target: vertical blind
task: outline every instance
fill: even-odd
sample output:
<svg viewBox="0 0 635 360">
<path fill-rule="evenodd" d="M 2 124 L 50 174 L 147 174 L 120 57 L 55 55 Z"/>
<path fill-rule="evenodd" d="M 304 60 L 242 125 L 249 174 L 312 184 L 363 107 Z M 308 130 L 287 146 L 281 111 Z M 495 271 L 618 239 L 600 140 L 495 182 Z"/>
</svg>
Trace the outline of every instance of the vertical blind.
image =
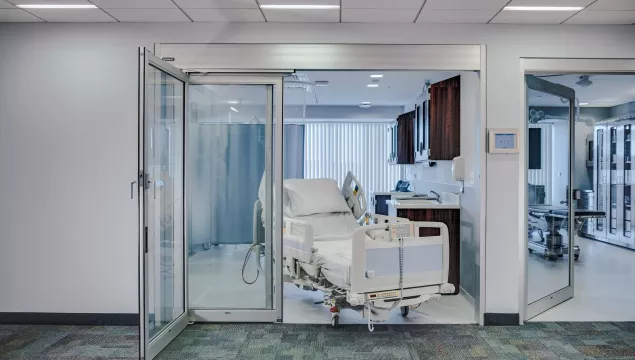
<svg viewBox="0 0 635 360">
<path fill-rule="evenodd" d="M 305 125 L 304 178 L 330 178 L 336 180 L 341 187 L 348 171 L 352 171 L 362 184 L 370 201 L 370 194 L 377 191 L 388 191 L 394 188 L 395 184 L 400 178 L 401 166 L 388 164 L 391 141 L 388 130 L 391 125 L 384 123 L 317 123 Z"/>
</svg>

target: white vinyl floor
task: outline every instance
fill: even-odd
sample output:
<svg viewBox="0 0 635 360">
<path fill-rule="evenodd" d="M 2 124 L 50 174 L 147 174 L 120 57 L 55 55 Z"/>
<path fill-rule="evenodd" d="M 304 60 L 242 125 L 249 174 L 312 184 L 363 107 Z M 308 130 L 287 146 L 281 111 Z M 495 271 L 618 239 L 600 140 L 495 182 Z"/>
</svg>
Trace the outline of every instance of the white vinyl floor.
<svg viewBox="0 0 635 360">
<path fill-rule="evenodd" d="M 574 298 L 567 301 L 535 317 L 529 321 L 539 322 L 550 321 L 635 321 L 635 251 L 630 250 L 593 240 L 578 237 L 576 241 L 580 248 L 580 259 L 574 263 Z M 553 262 L 548 261 L 530 254 L 528 265 L 528 298 L 534 300 L 544 296 L 548 293 L 568 283 L 568 273 L 566 257 Z"/>
<path fill-rule="evenodd" d="M 265 280 L 261 274 L 253 285 L 246 284 L 242 278 L 241 273 L 248 245 L 221 245 L 206 251 L 202 250 L 189 258 L 189 293 L 191 309 L 220 308 L 248 308 L 255 309 L 264 308 L 266 303 Z M 443 296 L 440 301 L 423 304 L 405 318 L 400 315 L 398 310 L 394 311 L 386 324 L 421 324 L 442 323 L 447 324 L 476 323 L 476 314 L 472 302 L 462 294 L 455 296 Z M 285 283 L 283 290 L 283 322 L 288 323 L 305 323 L 330 324 L 330 309 L 321 304 L 314 304 L 322 300 L 323 294 L 318 291 L 307 291 L 299 289 L 293 284 Z M 354 310 L 343 310 L 340 318 L 342 324 L 364 324 L 364 319 Z M 244 279 L 252 283 L 256 277 L 255 262 L 253 258 L 247 265 Z"/>
</svg>

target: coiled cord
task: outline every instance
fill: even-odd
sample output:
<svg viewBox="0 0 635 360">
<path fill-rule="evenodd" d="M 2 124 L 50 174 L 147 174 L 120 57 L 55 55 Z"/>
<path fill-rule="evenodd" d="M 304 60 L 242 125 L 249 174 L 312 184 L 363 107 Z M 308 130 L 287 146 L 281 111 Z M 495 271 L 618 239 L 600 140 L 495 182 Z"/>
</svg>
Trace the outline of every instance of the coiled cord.
<svg viewBox="0 0 635 360">
<path fill-rule="evenodd" d="M 248 285 L 251 285 L 257 282 L 260 272 L 260 266 L 256 266 L 256 272 L 257 274 L 255 280 L 251 282 L 247 281 L 245 277 L 245 270 L 249 261 L 254 250 L 254 248 L 259 248 L 260 244 L 252 244 L 249 248 L 246 255 L 242 268 L 241 273 L 242 281 Z M 260 263 L 260 259 L 258 259 L 259 264 Z"/>
</svg>

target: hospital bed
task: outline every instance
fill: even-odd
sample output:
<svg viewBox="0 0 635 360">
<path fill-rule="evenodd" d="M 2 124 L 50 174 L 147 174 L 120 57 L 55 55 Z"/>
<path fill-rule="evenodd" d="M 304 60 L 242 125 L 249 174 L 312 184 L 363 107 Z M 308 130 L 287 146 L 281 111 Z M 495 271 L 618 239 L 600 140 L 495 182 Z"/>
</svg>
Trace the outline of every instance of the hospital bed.
<svg viewBox="0 0 635 360">
<path fill-rule="evenodd" d="M 568 231 L 569 211 L 568 207 L 557 207 L 549 205 L 532 205 L 528 207 L 528 248 L 530 253 L 537 252 L 549 260 L 557 260 L 557 258 L 569 253 L 569 243 L 564 240 L 563 232 Z M 606 216 L 605 212 L 593 210 L 587 210 L 577 209 L 574 214 L 575 218 L 576 230 L 580 230 L 587 220 L 593 218 L 602 218 Z M 574 260 L 578 260 L 580 256 L 580 246 L 574 245 L 573 252 Z M 539 236 L 537 239 L 533 234 L 537 232 Z"/>
<path fill-rule="evenodd" d="M 285 179 L 283 186 L 283 264 L 286 274 L 284 280 L 306 290 L 321 290 L 325 298 L 320 302 L 330 308 L 332 327 L 338 327 L 340 310 L 347 307 L 356 310 L 367 320 L 370 332 L 375 322 L 385 321 L 393 309 L 399 308 L 403 316 L 407 316 L 410 308 L 432 300 L 440 300 L 440 294 L 452 294 L 455 290 L 455 285 L 448 283 L 449 246 L 448 229 L 445 224 L 434 222 L 411 222 L 407 219 L 377 215 L 370 215 L 367 211 L 366 195 L 360 183 L 353 174 L 349 172 L 341 189 L 333 179 Z M 265 207 L 261 196 L 254 207 L 254 217 L 262 221 Z M 422 228 L 435 228 L 439 230 L 439 236 L 418 237 Z"/>
</svg>

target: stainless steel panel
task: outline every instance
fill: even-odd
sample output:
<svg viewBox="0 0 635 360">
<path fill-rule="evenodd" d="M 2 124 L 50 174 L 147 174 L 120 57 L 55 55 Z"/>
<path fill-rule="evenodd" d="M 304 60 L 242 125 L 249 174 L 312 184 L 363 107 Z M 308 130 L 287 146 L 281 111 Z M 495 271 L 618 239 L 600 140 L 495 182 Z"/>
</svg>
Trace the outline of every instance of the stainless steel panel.
<svg viewBox="0 0 635 360">
<path fill-rule="evenodd" d="M 272 70 L 305 69 L 338 70 L 374 70 L 389 69 L 412 70 L 434 70 L 477 71 L 481 69 L 481 47 L 477 45 L 380 45 L 358 44 L 161 44 L 161 56 L 174 58 L 173 64 L 179 68 L 191 71 L 212 70 L 216 71 L 236 69 L 242 71 L 251 69 Z"/>
</svg>

